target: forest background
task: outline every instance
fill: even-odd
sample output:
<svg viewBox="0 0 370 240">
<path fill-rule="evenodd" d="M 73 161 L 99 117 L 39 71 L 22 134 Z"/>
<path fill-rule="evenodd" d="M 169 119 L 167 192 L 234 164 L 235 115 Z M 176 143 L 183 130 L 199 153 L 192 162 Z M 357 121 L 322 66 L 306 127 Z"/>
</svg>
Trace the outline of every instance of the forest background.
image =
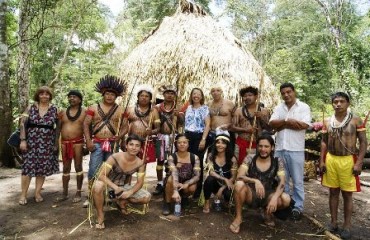
<svg viewBox="0 0 370 240">
<path fill-rule="evenodd" d="M 140 43 L 144 37 L 159 25 L 164 17 L 174 14 L 178 5 L 178 0 L 122 0 L 123 4 L 118 14 L 113 14 L 110 8 L 98 0 L 0 0 L 0 166 L 14 167 L 11 150 L 6 143 L 8 137 L 17 125 L 19 116 L 28 105 L 36 88 L 42 85 L 47 85 L 53 88 L 55 95 L 53 102 L 59 107 L 64 109 L 67 105 L 66 93 L 71 89 L 80 89 L 83 93 L 85 106 L 95 103 L 100 97 L 94 90 L 94 86 L 98 79 L 107 74 L 119 75 L 119 65 L 132 49 Z M 330 94 L 338 90 L 346 91 L 352 96 L 352 109 L 363 118 L 370 109 L 370 5 L 369 0 L 196 0 L 221 24 L 230 29 L 252 53 L 276 86 L 288 81 L 296 85 L 300 99 L 311 106 L 315 121 L 321 121 L 324 112 L 326 117 L 331 113 Z"/>
</svg>

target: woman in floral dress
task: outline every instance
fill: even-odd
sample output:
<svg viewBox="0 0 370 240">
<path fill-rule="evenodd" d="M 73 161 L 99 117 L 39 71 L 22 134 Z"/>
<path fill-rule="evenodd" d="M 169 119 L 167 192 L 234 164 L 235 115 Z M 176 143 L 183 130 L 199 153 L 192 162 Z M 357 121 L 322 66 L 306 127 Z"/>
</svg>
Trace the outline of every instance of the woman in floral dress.
<svg viewBox="0 0 370 240">
<path fill-rule="evenodd" d="M 28 107 L 26 111 L 22 116 L 20 130 L 20 135 L 21 141 L 20 148 L 22 152 L 22 157 L 24 161 L 22 168 L 21 184 L 22 192 L 19 202 L 20 205 L 27 205 L 27 193 L 32 177 L 36 177 L 36 185 L 34 198 L 36 202 L 41 202 L 44 200 L 41 194 L 42 187 L 46 177 L 59 172 L 59 166 L 57 158 L 58 154 L 58 146 L 59 130 L 56 129 L 58 117 L 57 108 L 51 104 L 52 96 L 50 88 L 43 86 L 37 90 L 34 96 L 35 103 Z"/>
</svg>

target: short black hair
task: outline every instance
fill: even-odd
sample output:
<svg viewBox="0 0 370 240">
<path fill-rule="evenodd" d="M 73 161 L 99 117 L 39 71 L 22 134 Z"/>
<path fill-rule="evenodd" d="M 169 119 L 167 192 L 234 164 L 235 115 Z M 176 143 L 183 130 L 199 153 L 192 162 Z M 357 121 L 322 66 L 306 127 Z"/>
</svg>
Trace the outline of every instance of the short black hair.
<svg viewBox="0 0 370 240">
<path fill-rule="evenodd" d="M 255 95 L 258 95 L 258 88 L 250 86 L 246 87 L 245 87 L 241 89 L 240 89 L 239 93 L 242 98 L 246 93 L 251 93 Z"/>
<path fill-rule="evenodd" d="M 139 96 L 140 96 L 142 92 L 144 92 L 148 93 L 149 97 L 150 95 L 150 100 L 152 100 L 152 96 L 153 96 L 151 92 L 144 90 L 142 90 L 137 93 L 137 98 L 139 98 Z"/>
<path fill-rule="evenodd" d="M 288 82 L 281 84 L 280 89 L 280 93 L 282 89 L 287 88 L 291 88 L 294 92 L 295 90 L 295 88 L 293 84 L 289 82 Z"/>
<path fill-rule="evenodd" d="M 135 140 L 139 141 L 141 144 L 142 146 L 144 143 L 144 139 L 135 134 L 131 134 L 131 136 L 130 134 L 126 140 L 126 144 L 128 144 L 130 141 Z"/>
<path fill-rule="evenodd" d="M 341 97 L 345 98 L 348 103 L 350 103 L 350 98 L 348 94 L 344 92 L 337 92 L 331 95 L 331 102 L 333 103 L 336 98 Z"/>
<path fill-rule="evenodd" d="M 256 141 L 257 145 L 258 145 L 261 140 L 267 140 L 273 148 L 274 145 L 275 147 L 275 142 L 271 135 L 267 134 L 262 134 L 262 135 L 258 137 Z"/>
</svg>

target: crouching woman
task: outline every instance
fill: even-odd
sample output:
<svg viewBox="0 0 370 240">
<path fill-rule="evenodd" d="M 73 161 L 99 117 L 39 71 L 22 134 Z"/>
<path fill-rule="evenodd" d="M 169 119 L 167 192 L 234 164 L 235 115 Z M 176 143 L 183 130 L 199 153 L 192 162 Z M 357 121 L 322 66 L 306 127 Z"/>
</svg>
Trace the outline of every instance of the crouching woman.
<svg viewBox="0 0 370 240">
<path fill-rule="evenodd" d="M 95 226 L 97 229 L 101 229 L 105 228 L 104 221 L 104 213 L 103 209 L 104 203 L 104 194 L 108 188 L 110 198 L 117 204 L 117 208 L 124 214 L 128 213 L 126 208 L 128 203 L 146 204 L 150 201 L 151 195 L 148 191 L 142 189 L 145 175 L 145 162 L 137 156 L 141 149 L 141 145 L 143 144 L 143 140 L 138 136 L 133 134 L 128 137 L 126 141 L 126 152 L 121 152 L 111 155 L 101 166 L 97 180 L 95 180 L 93 187 L 93 195 L 94 203 L 97 213 L 97 222 Z M 129 177 L 136 172 L 137 174 L 137 182 L 133 185 L 128 184 Z"/>
<path fill-rule="evenodd" d="M 285 174 L 283 160 L 274 157 L 273 152 L 275 147 L 273 138 L 269 135 L 262 135 L 257 140 L 257 154 L 252 158 L 249 154 L 245 159 L 243 163 L 238 170 L 237 181 L 235 185 L 234 194 L 236 209 L 236 215 L 234 220 L 230 226 L 230 230 L 234 233 L 238 233 L 242 222 L 242 207 L 245 202 L 253 208 L 260 208 L 264 209 L 265 224 L 269 226 L 275 226 L 273 215 L 276 211 L 290 207 L 290 196 L 284 192 Z"/>
<path fill-rule="evenodd" d="M 197 183 L 200 178 L 200 162 L 198 157 L 192 153 L 188 152 L 189 145 L 189 141 L 187 137 L 183 134 L 176 135 L 175 142 L 176 152 L 168 158 L 168 165 L 171 175 L 167 179 L 165 185 L 165 189 L 164 204 L 162 214 L 165 215 L 170 215 L 170 206 L 171 202 L 181 203 L 186 201 L 188 197 L 194 193 L 197 187 Z"/>
</svg>

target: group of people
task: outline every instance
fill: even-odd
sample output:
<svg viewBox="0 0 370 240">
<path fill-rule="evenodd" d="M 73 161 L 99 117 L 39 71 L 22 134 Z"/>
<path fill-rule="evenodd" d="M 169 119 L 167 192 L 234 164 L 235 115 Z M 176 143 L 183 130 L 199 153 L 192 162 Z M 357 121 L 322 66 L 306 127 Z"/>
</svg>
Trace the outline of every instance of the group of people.
<svg viewBox="0 0 370 240">
<path fill-rule="evenodd" d="M 113 76 L 104 76 L 96 85 L 96 91 L 102 95 L 102 101 L 86 109 L 82 107 L 83 96 L 79 90 L 72 90 L 68 93 L 69 107 L 61 112 L 51 103 L 52 93 L 48 87 L 41 87 L 35 92 L 34 101 L 22 116 L 20 127 L 21 143 L 20 147 L 24 161 L 22 168 L 22 193 L 18 204 L 26 206 L 28 189 L 32 177 L 36 177 L 35 202 L 43 202 L 41 191 L 45 177 L 58 172 L 59 134 L 61 138 L 63 165 L 63 194 L 56 201 L 67 200 L 72 158 L 76 169 L 77 191 L 72 201 L 80 203 L 83 179 L 82 160 L 85 145 L 90 153 L 88 176 L 88 188 L 97 212 L 96 228 L 105 229 L 103 208 L 106 191 L 122 213 L 127 214 L 128 202 L 146 204 L 151 200 L 151 194 L 143 188 L 146 163 L 157 161 L 157 184 L 152 195 L 163 195 L 163 214 L 168 216 L 173 210 L 171 202 L 187 204 L 189 195 L 195 200 L 204 195 L 203 213 L 209 213 L 212 207 L 210 200 L 213 194 L 215 211 L 221 209 L 220 201 L 227 203 L 232 200 L 235 204 L 236 215 L 230 226 L 231 232 L 238 233 L 242 222 L 242 211 L 244 203 L 263 210 L 265 225 L 274 226 L 274 215 L 279 217 L 279 212 L 292 207 L 291 218 L 299 221 L 304 209 L 304 163 L 305 131 L 312 126 L 310 107 L 296 98 L 295 86 L 286 82 L 279 87 L 283 101 L 270 113 L 259 100 L 259 89 L 249 86 L 239 90 L 243 105 L 239 108 L 231 101 L 224 98 L 221 87 L 213 87 L 210 93 L 213 99 L 206 105 L 203 91 L 198 88 L 192 89 L 189 100 L 183 107 L 177 105 L 177 88 L 170 85 L 161 87 L 163 102 L 156 104 L 152 88 L 144 84 L 137 89 L 137 103 L 126 109 L 116 103 L 116 99 L 125 93 L 128 84 Z M 320 167 L 324 173 L 322 184 L 330 188 L 329 202 L 331 214 L 330 231 L 340 233 L 342 237 L 350 236 L 352 205 L 352 192 L 359 191 L 358 179 L 367 145 L 365 126 L 362 120 L 349 110 L 350 102 L 347 93 L 337 92 L 331 98 L 335 113 L 324 123 L 321 150 Z M 339 232 L 337 217 L 340 191 L 344 200 L 344 226 Z M 136 183 L 132 184 L 133 173 L 137 173 Z M 356 149 L 357 139 L 360 145 Z"/>
</svg>

